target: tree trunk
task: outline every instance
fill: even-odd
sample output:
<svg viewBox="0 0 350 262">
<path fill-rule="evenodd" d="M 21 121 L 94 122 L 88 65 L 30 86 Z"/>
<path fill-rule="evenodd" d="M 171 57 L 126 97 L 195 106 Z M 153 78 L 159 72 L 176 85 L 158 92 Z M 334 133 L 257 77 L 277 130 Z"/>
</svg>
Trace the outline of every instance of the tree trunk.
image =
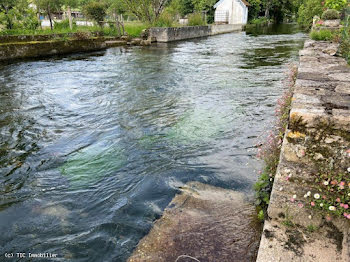
<svg viewBox="0 0 350 262">
<path fill-rule="evenodd" d="M 265 17 L 265 18 L 269 19 L 270 17 L 269 8 L 270 10 L 270 3 L 269 0 L 266 4 Z"/>
<path fill-rule="evenodd" d="M 13 29 L 13 26 L 11 18 L 9 16 L 8 12 L 8 8 L 4 7 L 6 19 L 7 19 L 7 29 L 11 29 L 9 30 Z"/>
<path fill-rule="evenodd" d="M 121 36 L 120 24 L 119 21 L 117 13 L 116 15 L 116 10 L 114 10 L 113 15 L 116 22 L 116 29 L 118 33 L 118 36 Z"/>
<path fill-rule="evenodd" d="M 53 30 L 53 23 L 50 10 L 48 7 L 47 11 L 50 23 L 51 30 Z"/>
<path fill-rule="evenodd" d="M 124 21 L 122 13 L 120 17 L 121 19 L 120 18 L 121 23 L 120 21 L 122 31 L 122 35 L 125 35 L 125 32 Z"/>
<path fill-rule="evenodd" d="M 73 24 L 71 11 L 71 7 L 69 6 L 68 5 L 67 10 L 68 16 L 70 29 L 72 30 L 73 28 Z"/>
</svg>

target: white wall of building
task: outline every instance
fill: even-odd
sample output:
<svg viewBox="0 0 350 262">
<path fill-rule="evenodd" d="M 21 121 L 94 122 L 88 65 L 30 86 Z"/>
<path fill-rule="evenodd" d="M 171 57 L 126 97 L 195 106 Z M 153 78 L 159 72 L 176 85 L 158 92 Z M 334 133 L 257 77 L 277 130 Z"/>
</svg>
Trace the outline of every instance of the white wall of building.
<svg viewBox="0 0 350 262">
<path fill-rule="evenodd" d="M 223 13 L 224 12 L 228 12 L 228 23 L 231 24 L 246 24 L 248 19 L 248 7 L 240 0 L 225 0 L 221 2 L 220 2 L 216 8 L 215 12 L 216 16 Z M 215 18 L 215 22 L 223 22 L 216 18 Z"/>
</svg>

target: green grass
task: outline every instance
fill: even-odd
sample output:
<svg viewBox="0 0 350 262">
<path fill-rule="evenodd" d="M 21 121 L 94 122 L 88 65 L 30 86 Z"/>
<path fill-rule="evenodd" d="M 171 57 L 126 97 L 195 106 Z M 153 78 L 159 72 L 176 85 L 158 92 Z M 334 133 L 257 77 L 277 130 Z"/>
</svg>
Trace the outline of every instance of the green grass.
<svg viewBox="0 0 350 262">
<path fill-rule="evenodd" d="M 116 28 L 110 27 L 104 27 L 102 30 L 101 27 L 95 26 L 90 27 L 88 26 L 79 26 L 72 29 L 66 28 L 56 28 L 52 30 L 49 28 L 33 30 L 20 29 L 8 30 L 4 30 L 0 31 L 0 35 L 41 35 L 60 34 L 64 34 L 82 32 L 101 32 L 105 36 L 117 36 L 118 32 Z M 125 30 L 129 35 L 133 37 L 137 37 L 141 35 L 142 30 L 147 28 L 147 25 L 137 22 L 129 22 L 125 24 Z"/>
<path fill-rule="evenodd" d="M 137 37 L 141 35 L 142 30 L 146 29 L 147 27 L 145 24 L 137 22 L 128 22 L 130 23 L 125 23 L 125 29 L 128 34 L 129 35 L 133 37 Z"/>
<path fill-rule="evenodd" d="M 307 231 L 310 233 L 312 233 L 318 230 L 318 227 L 313 225 L 308 225 L 307 227 Z"/>
<path fill-rule="evenodd" d="M 334 39 L 335 35 L 335 33 L 329 30 L 322 30 L 318 31 L 312 31 L 310 35 L 311 39 L 318 41 L 330 41 Z"/>
<path fill-rule="evenodd" d="M 264 17 L 258 17 L 260 18 L 255 18 L 249 21 L 249 24 L 254 25 L 266 25 L 270 22 L 271 22 L 270 20 Z"/>
</svg>

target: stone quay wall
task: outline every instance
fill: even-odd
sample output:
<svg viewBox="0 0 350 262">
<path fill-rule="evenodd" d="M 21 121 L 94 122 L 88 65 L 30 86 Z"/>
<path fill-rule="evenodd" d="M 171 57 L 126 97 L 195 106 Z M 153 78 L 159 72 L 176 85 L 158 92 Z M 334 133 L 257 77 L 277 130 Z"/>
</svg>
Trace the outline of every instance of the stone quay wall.
<svg viewBox="0 0 350 262">
<path fill-rule="evenodd" d="M 93 51 L 106 49 L 107 47 L 105 38 L 96 38 L 98 37 L 84 40 L 79 40 L 75 39 L 65 40 L 38 41 L 28 42 L 19 42 L 0 44 L 0 61 L 6 61 L 16 59 L 21 59 L 34 58 L 55 55 L 60 55 L 72 53 Z"/>
<path fill-rule="evenodd" d="M 337 55 L 338 45 L 327 42 L 317 42 L 309 40 L 305 44 L 304 49 L 300 51 L 300 61 L 296 83 L 295 84 L 289 123 L 283 142 L 279 166 L 275 178 L 268 211 L 269 220 L 265 221 L 257 262 L 281 261 L 350 261 L 349 245 L 350 241 L 349 221 L 344 218 L 329 217 L 314 208 L 311 208 L 310 201 L 318 191 L 317 179 L 319 175 L 330 171 L 336 174 L 349 172 L 350 162 L 349 152 L 350 146 L 350 68 L 344 59 Z"/>
<path fill-rule="evenodd" d="M 244 26 L 243 24 L 234 24 L 232 25 L 221 25 L 199 26 L 173 27 L 165 28 L 151 28 L 149 31 L 149 39 L 156 39 L 157 42 L 169 42 L 189 39 L 210 36 L 220 34 L 233 32 L 238 31 L 242 31 Z"/>
</svg>

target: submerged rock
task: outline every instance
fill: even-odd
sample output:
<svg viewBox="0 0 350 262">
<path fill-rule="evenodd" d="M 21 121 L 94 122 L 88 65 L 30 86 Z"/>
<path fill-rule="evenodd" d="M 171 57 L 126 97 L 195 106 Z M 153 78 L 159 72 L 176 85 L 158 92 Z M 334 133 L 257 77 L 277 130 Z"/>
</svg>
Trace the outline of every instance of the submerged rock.
<svg viewBox="0 0 350 262">
<path fill-rule="evenodd" d="M 195 182 L 191 182 L 181 189 L 182 193 L 178 195 L 173 199 L 164 212 L 162 218 L 155 222 L 154 227 L 146 237 L 142 239 L 128 262 L 152 261 L 163 262 L 175 261 L 179 262 L 190 261 L 218 261 L 222 262 L 229 261 L 255 261 L 256 253 L 260 236 L 259 224 L 253 218 L 256 216 L 254 206 L 246 202 L 242 193 L 215 187 Z"/>
</svg>

